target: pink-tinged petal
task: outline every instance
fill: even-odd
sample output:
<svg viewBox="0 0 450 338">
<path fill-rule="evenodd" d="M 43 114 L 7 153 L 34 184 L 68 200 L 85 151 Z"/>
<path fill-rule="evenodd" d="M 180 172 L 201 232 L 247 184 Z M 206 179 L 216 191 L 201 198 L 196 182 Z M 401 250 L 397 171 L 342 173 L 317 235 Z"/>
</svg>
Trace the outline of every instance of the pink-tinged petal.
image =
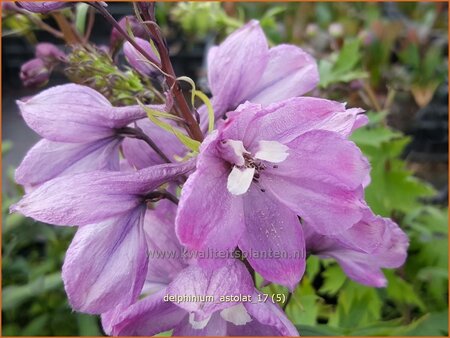
<svg viewBox="0 0 450 338">
<path fill-rule="evenodd" d="M 168 284 L 186 265 L 182 258 L 183 249 L 176 237 L 174 229 L 174 222 L 176 210 L 176 205 L 171 202 L 161 204 L 162 200 L 154 210 L 148 209 L 145 216 L 144 223 L 144 230 L 146 235 L 149 259 L 149 266 L 146 281 L 154 283 Z"/>
<path fill-rule="evenodd" d="M 381 268 L 397 268 L 403 264 L 407 256 L 408 238 L 404 233 L 395 223 L 388 219 L 375 216 L 370 225 L 374 227 L 383 227 L 384 231 L 381 244 L 367 253 L 361 250 L 361 243 L 352 243 L 348 240 L 342 242 L 342 238 L 346 237 L 346 232 L 335 238 L 319 235 L 310 226 L 305 224 L 304 230 L 307 234 L 306 239 L 307 250 L 313 254 L 326 258 L 335 258 L 346 274 L 352 279 L 362 284 L 370 286 L 381 287 L 386 286 L 387 281 L 382 272 Z M 349 234 L 350 239 L 353 234 Z"/>
<path fill-rule="evenodd" d="M 125 56 L 128 62 L 135 70 L 144 75 L 149 75 L 154 72 L 158 71 L 154 65 L 150 64 L 146 57 L 145 57 L 127 41 L 124 45 L 123 48 Z M 151 44 L 147 41 L 141 38 L 135 37 L 135 42 L 153 59 L 151 60 L 156 66 L 160 67 L 160 61 L 158 57 L 153 50 Z"/>
<path fill-rule="evenodd" d="M 232 195 L 227 189 L 227 182 L 230 170 L 230 165 L 217 157 L 216 144 L 215 139 L 218 133 L 213 133 L 203 142 L 201 152 L 198 158 L 196 171 L 190 175 L 182 190 L 176 220 L 176 233 L 181 243 L 191 249 L 202 250 L 209 248 L 220 250 L 230 249 L 235 247 L 243 231 L 243 214 L 241 197 Z"/>
<path fill-rule="evenodd" d="M 404 263 L 407 257 L 407 252 L 409 245 L 409 240 L 407 236 L 396 223 L 391 220 L 387 218 L 383 218 L 379 217 L 384 221 L 387 227 L 382 245 L 375 251 L 375 259 L 382 267 L 387 268 L 396 268 L 401 267 Z"/>
<path fill-rule="evenodd" d="M 240 249 L 245 253 L 250 253 L 248 260 L 254 269 L 264 278 L 272 282 L 284 285 L 293 290 L 296 284 L 300 281 L 305 269 L 305 245 L 301 226 L 298 219 L 297 215 L 288 208 L 277 201 L 275 197 L 268 192 L 262 192 L 254 183 L 244 197 L 244 209 L 246 230 L 239 242 Z"/>
<path fill-rule="evenodd" d="M 156 144 L 167 157 L 172 160 L 176 156 L 183 157 L 187 151 L 185 147 L 176 136 L 162 129 L 154 124 L 148 119 L 143 119 L 136 122 L 137 127 L 141 128 Z M 138 169 L 142 169 L 156 164 L 160 164 L 164 163 L 160 156 L 144 141 L 132 138 L 125 138 L 122 144 L 124 155 L 130 164 Z"/>
<path fill-rule="evenodd" d="M 285 144 L 293 140 L 304 133 L 316 129 L 333 131 L 348 137 L 354 127 L 358 116 L 355 109 L 346 110 L 344 104 L 337 102 L 318 98 L 306 97 L 300 97 L 287 100 L 268 106 L 258 114 L 258 118 L 254 119 L 253 128 L 257 129 L 258 133 L 252 142 L 256 143 L 261 140 L 273 140 Z"/>
<path fill-rule="evenodd" d="M 269 168 L 271 173 L 289 178 L 308 179 L 314 181 L 326 182 L 327 184 L 351 190 L 359 188 L 370 173 L 370 164 L 356 145 L 342 136 L 333 132 L 322 130 L 315 130 L 302 135 L 287 144 L 289 155 L 286 160 L 278 164 L 278 169 Z"/>
<path fill-rule="evenodd" d="M 279 45 L 269 50 L 269 61 L 260 81 L 248 99 L 252 102 L 259 103 L 266 105 L 294 97 L 303 95 L 316 87 L 319 81 L 319 74 L 317 64 L 313 57 L 296 46 L 290 45 Z"/>
<path fill-rule="evenodd" d="M 195 329 L 189 321 L 189 316 L 186 316 L 181 324 L 176 327 L 173 332 L 173 336 L 227 336 L 227 322 L 222 318 L 218 312 L 212 315 L 207 324 L 203 329 Z"/>
<path fill-rule="evenodd" d="M 229 323 L 229 334 L 235 333 L 241 335 L 245 334 L 255 336 L 263 335 L 265 336 L 269 335 L 282 336 L 299 336 L 298 332 L 293 324 L 289 320 L 279 306 L 269 300 L 266 302 L 258 302 L 256 301 L 243 303 L 246 309 L 253 319 L 252 322 L 241 327 L 236 327 L 231 331 Z M 258 291 L 254 291 L 253 297 L 254 301 L 258 299 Z"/>
<path fill-rule="evenodd" d="M 88 225 L 79 228 L 66 254 L 62 272 L 65 289 L 72 307 L 75 310 L 87 313 L 98 314 L 108 311 L 113 307 L 122 304 L 127 306 L 136 300 L 142 289 L 146 275 L 148 262 L 145 238 L 142 227 L 143 217 L 145 210 L 144 206 L 133 212 L 95 224 Z"/>
<path fill-rule="evenodd" d="M 223 115 L 226 111 L 234 108 L 245 100 L 252 91 L 254 87 L 258 84 L 269 59 L 269 53 L 267 41 L 263 31 L 257 21 L 253 20 L 232 34 L 219 46 L 213 49 L 208 56 L 208 80 L 211 91 L 215 99 L 215 111 L 216 117 Z"/>
<path fill-rule="evenodd" d="M 25 102 L 19 100 L 17 103 L 24 119 L 28 125 L 42 137 L 57 142 L 78 142 L 82 143 L 109 137 L 116 134 L 115 128 L 121 128 L 138 119 L 145 117 L 146 113 L 140 106 L 118 107 L 113 107 L 102 94 L 88 87 L 75 84 L 65 84 L 67 85 L 56 86 L 43 91 Z M 153 106 L 154 109 L 165 110 L 163 106 Z"/>
<path fill-rule="evenodd" d="M 152 191 L 163 183 L 168 182 L 192 170 L 194 165 L 193 160 L 185 163 L 160 165 L 134 172 L 120 172 L 98 171 L 67 176 L 58 177 L 45 183 L 25 196 L 16 204 L 11 207 L 11 211 L 18 212 L 40 221 L 58 225 L 84 225 L 102 221 L 127 212 L 144 203 L 143 196 Z"/>
<path fill-rule="evenodd" d="M 119 170 L 119 151 L 120 139 L 114 138 L 105 139 L 88 143 L 66 143 L 54 142 L 43 139 L 28 151 L 19 167 L 16 169 L 15 176 L 16 182 L 27 187 L 33 187 L 41 184 L 58 176 L 92 171 L 97 170 Z"/>
<path fill-rule="evenodd" d="M 156 293 L 146 297 L 127 308 L 118 308 L 102 316 L 103 326 L 107 334 L 115 336 L 152 336 L 156 334 L 170 330 L 177 326 L 187 315 L 186 311 L 180 308 L 171 302 L 163 300 L 167 293 L 165 288 Z"/>
<path fill-rule="evenodd" d="M 220 267 L 214 267 L 211 265 L 200 266 L 192 265 L 183 270 L 168 287 L 168 294 L 177 297 L 183 297 L 183 295 L 202 297 L 205 301 L 192 302 L 192 301 L 181 299 L 175 303 L 185 310 L 195 315 L 190 319 L 198 323 L 209 319 L 214 312 L 233 306 L 239 303 L 235 301 L 220 301 L 220 297 L 230 297 L 234 296 L 251 295 L 254 289 L 252 279 L 244 264 L 237 260 L 224 261 Z M 207 300 L 204 296 L 212 296 L 214 301 Z"/>
<path fill-rule="evenodd" d="M 290 178 L 267 174 L 260 179 L 261 184 L 266 190 L 271 192 L 277 199 L 297 214 L 309 224 L 318 232 L 329 235 L 336 235 L 343 232 L 359 221 L 362 217 L 365 206 L 362 201 L 363 195 L 362 188 L 353 191 L 330 185 L 326 182 L 317 180 L 313 181 L 308 179 Z"/>
</svg>

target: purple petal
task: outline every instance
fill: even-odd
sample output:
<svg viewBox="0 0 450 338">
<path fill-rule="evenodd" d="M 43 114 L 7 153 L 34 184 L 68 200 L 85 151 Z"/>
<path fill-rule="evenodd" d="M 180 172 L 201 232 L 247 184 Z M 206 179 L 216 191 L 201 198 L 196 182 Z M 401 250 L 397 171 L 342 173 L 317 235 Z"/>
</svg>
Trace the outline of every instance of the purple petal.
<svg viewBox="0 0 450 338">
<path fill-rule="evenodd" d="M 231 195 L 227 189 L 227 180 L 229 172 L 229 165 L 217 157 L 215 138 L 218 134 L 212 134 L 203 142 L 201 152 L 198 158 L 196 171 L 189 177 L 182 190 L 176 220 L 176 233 L 181 243 L 192 249 L 200 250 L 210 248 L 221 250 L 231 249 L 235 247 L 243 231 L 243 218 L 242 201 L 240 197 Z"/>
<path fill-rule="evenodd" d="M 174 221 L 176 210 L 176 205 L 171 202 L 165 203 L 162 200 L 158 205 L 155 210 L 147 209 L 144 221 L 144 229 L 146 234 L 149 257 L 149 267 L 146 280 L 153 283 L 158 283 L 169 284 L 173 279 L 186 265 L 182 258 L 183 249 L 176 237 L 174 229 Z"/>
<path fill-rule="evenodd" d="M 248 302 L 244 303 L 245 308 L 254 320 L 246 325 L 248 328 L 243 327 L 240 331 L 238 326 L 232 332 L 236 334 L 243 335 L 247 332 L 247 335 L 255 336 L 262 335 L 298 336 L 299 335 L 294 325 L 289 320 L 277 304 L 273 304 L 269 299 L 267 302 Z M 256 290 L 253 295 L 253 299 L 258 299 L 258 293 Z"/>
<path fill-rule="evenodd" d="M 164 297 L 167 293 L 166 289 L 162 289 L 161 291 L 146 297 L 125 309 L 119 308 L 106 314 L 102 315 L 103 325 L 107 334 L 115 336 L 152 336 L 159 333 L 170 330 L 179 324 L 187 315 L 186 311 L 180 308 L 171 302 L 164 301 Z"/>
<path fill-rule="evenodd" d="M 307 53 L 295 46 L 291 45 L 279 45 L 269 50 L 269 61 L 260 81 L 248 99 L 252 102 L 258 103 L 265 105 L 302 95 L 315 88 L 319 81 L 319 75 L 317 65 L 314 59 Z"/>
<path fill-rule="evenodd" d="M 186 154 L 186 148 L 176 136 L 160 128 L 154 124 L 148 119 L 143 119 L 136 122 L 137 127 L 141 128 L 157 145 L 161 150 L 169 159 L 173 159 L 175 155 L 182 157 Z M 134 166 L 138 169 L 142 169 L 156 164 L 160 164 L 164 163 L 160 156 L 144 141 L 132 138 L 125 138 L 122 145 L 124 155 L 130 164 Z"/>
<path fill-rule="evenodd" d="M 257 135 L 252 142 L 256 143 L 261 140 L 274 140 L 285 144 L 293 140 L 304 133 L 316 129 L 333 131 L 346 136 L 350 134 L 354 127 L 357 120 L 357 113 L 359 110 L 352 109 L 346 110 L 344 105 L 340 103 L 319 98 L 305 97 L 294 98 L 268 106 L 258 114 L 258 118 L 254 120 L 253 128 L 258 130 Z M 241 114 L 245 114 L 244 110 Z"/>
<path fill-rule="evenodd" d="M 385 218 L 377 217 L 370 225 L 374 227 L 381 227 L 385 229 L 381 244 L 375 249 L 371 249 L 372 252 L 367 253 L 362 251 L 360 243 L 353 243 L 353 247 L 350 246 L 350 241 L 343 242 L 341 237 L 346 237 L 345 232 L 336 238 L 328 237 L 317 234 L 310 226 L 305 225 L 307 251 L 325 258 L 335 258 L 341 266 L 345 273 L 352 279 L 362 284 L 370 286 L 381 287 L 386 286 L 386 280 L 380 268 L 397 268 L 403 264 L 407 256 L 408 238 L 400 228 L 393 222 Z"/>
<path fill-rule="evenodd" d="M 146 57 L 145 57 L 127 41 L 124 45 L 123 48 L 125 56 L 128 62 L 135 70 L 144 75 L 149 75 L 157 70 L 154 66 L 149 63 Z M 158 57 L 153 50 L 151 44 L 147 41 L 141 38 L 135 37 L 135 41 L 148 55 L 152 57 L 152 61 L 156 66 L 160 67 L 160 62 Z"/>
<path fill-rule="evenodd" d="M 128 214 L 99 223 L 89 225 L 79 228 L 66 254 L 62 275 L 66 292 L 73 309 L 81 312 L 97 314 L 105 312 L 120 304 L 129 305 L 136 300 L 142 289 L 146 275 L 148 262 L 145 238 L 142 227 L 143 217 L 145 211 L 143 207 Z"/>
<path fill-rule="evenodd" d="M 34 187 L 54 178 L 61 175 L 75 174 L 85 172 L 97 170 L 119 170 L 119 151 L 120 139 L 112 138 L 105 139 L 88 143 L 66 143 L 54 142 L 43 139 L 30 149 L 15 173 L 15 179 L 17 183 L 29 187 Z"/>
<path fill-rule="evenodd" d="M 246 99 L 256 85 L 258 84 L 269 59 L 269 52 L 267 42 L 264 34 L 257 20 L 253 20 L 229 36 L 220 46 L 213 48 L 208 56 L 208 80 L 211 91 L 216 100 L 214 105 L 216 117 L 223 115 L 228 109 L 233 109 L 239 104 Z"/>
<path fill-rule="evenodd" d="M 17 102 L 23 117 L 28 125 L 42 137 L 57 142 L 87 142 L 112 136 L 116 134 L 115 128 L 121 128 L 136 120 L 146 116 L 145 111 L 140 106 L 118 107 L 113 107 L 105 97 L 96 91 L 88 87 L 74 84 L 67 84 L 50 88 L 42 92 L 25 102 L 21 101 Z M 155 109 L 164 110 L 162 106 L 154 106 Z"/>
<path fill-rule="evenodd" d="M 115 172 L 101 171 L 58 177 L 45 183 L 30 193 L 24 196 L 21 201 L 11 207 L 11 211 L 16 211 L 40 221 L 58 225 L 84 225 L 99 222 L 127 212 L 144 203 L 143 196 L 164 183 L 172 180 L 192 170 L 194 163 L 191 161 L 182 163 L 161 165 L 155 166 L 135 172 Z"/>
<path fill-rule="evenodd" d="M 352 190 L 359 188 L 370 174 L 370 164 L 355 144 L 336 133 L 324 130 L 315 130 L 304 134 L 287 144 L 289 148 L 289 155 L 285 161 L 279 164 L 277 170 L 270 169 L 271 173 L 289 178 L 296 178 L 327 182 L 327 184 Z"/>
<path fill-rule="evenodd" d="M 305 245 L 301 226 L 296 214 L 280 203 L 268 192 L 263 192 L 253 184 L 245 196 L 244 201 L 244 209 L 246 230 L 239 242 L 239 246 L 243 252 L 253 253 L 257 255 L 250 254 L 247 259 L 254 269 L 264 278 L 272 282 L 284 285 L 293 290 L 296 284 L 300 281 L 305 269 Z"/>
<path fill-rule="evenodd" d="M 355 145 L 338 134 L 320 130 L 304 134 L 289 144 L 289 155 L 286 160 L 273 168 L 269 167 L 261 177 L 261 186 L 269 190 L 283 203 L 295 212 L 318 232 L 323 234 L 334 235 L 344 231 L 352 226 L 360 220 L 366 207 L 363 201 L 362 184 L 369 172 L 369 165 Z"/>
<path fill-rule="evenodd" d="M 239 303 L 235 301 L 225 302 L 220 302 L 220 297 L 225 296 L 232 296 L 251 295 L 254 289 L 252 279 L 244 264 L 237 260 L 225 261 L 223 265 L 217 268 L 210 266 L 198 266 L 192 265 L 182 271 L 168 287 L 168 293 L 173 296 L 179 297 L 185 295 L 201 297 L 206 296 L 214 296 L 214 302 L 208 300 L 195 302 L 185 301 L 175 302 L 178 306 L 195 315 L 195 321 L 201 321 L 207 319 L 215 312 L 232 306 Z"/>
</svg>

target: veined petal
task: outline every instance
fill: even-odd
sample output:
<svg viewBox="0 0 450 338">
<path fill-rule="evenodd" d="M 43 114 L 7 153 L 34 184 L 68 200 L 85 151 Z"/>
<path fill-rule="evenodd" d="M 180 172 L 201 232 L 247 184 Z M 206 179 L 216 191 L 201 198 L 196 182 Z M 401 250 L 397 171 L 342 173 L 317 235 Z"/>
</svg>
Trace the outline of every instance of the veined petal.
<svg viewBox="0 0 450 338">
<path fill-rule="evenodd" d="M 306 97 L 297 97 L 267 106 L 265 109 L 258 113 L 258 117 L 253 120 L 253 128 L 259 132 L 255 136 L 252 144 L 253 148 L 246 147 L 249 151 L 253 152 L 260 140 L 273 140 L 284 144 L 288 143 L 306 132 L 317 129 L 333 131 L 347 137 L 351 132 L 356 122 L 357 118 L 356 110 L 354 109 L 347 111 L 344 104 L 337 102 L 318 98 Z M 247 114 L 244 110 L 241 114 Z"/>
<path fill-rule="evenodd" d="M 241 197 L 230 194 L 227 189 L 227 181 L 230 170 L 229 164 L 219 158 L 215 144 L 217 132 L 208 136 L 202 144 L 197 163 L 197 170 L 191 174 L 182 189 L 176 220 L 176 233 L 181 243 L 190 249 L 201 250 L 212 248 L 219 250 L 231 249 L 235 247 L 243 231 L 243 214 Z"/>
<path fill-rule="evenodd" d="M 15 176 L 16 182 L 27 187 L 34 187 L 54 178 L 61 175 L 75 174 L 97 170 L 119 170 L 119 151 L 120 139 L 112 138 L 108 138 L 88 143 L 68 143 L 54 142 L 43 139 L 28 151 L 19 167 L 16 169 Z"/>
<path fill-rule="evenodd" d="M 170 330 L 177 326 L 184 318 L 188 316 L 187 312 L 177 306 L 173 302 L 164 301 L 164 297 L 167 293 L 167 289 L 163 289 L 158 292 L 142 299 L 138 301 L 126 309 L 120 308 L 113 312 L 102 315 L 103 324 L 108 334 L 115 336 L 152 336 L 159 333 Z"/>
<path fill-rule="evenodd" d="M 359 188 L 363 183 L 370 172 L 370 164 L 361 151 L 355 144 L 337 133 L 324 130 L 315 130 L 303 134 L 287 144 L 290 156 L 275 169 L 269 168 L 271 173 L 288 178 L 300 178 L 325 182 L 331 185 L 351 190 Z"/>
<path fill-rule="evenodd" d="M 319 74 L 317 64 L 313 57 L 296 46 L 290 45 L 279 45 L 269 50 L 269 60 L 262 77 L 258 84 L 252 93 L 248 98 L 251 102 L 259 103 L 266 105 L 294 97 L 302 95 L 315 88 L 319 81 Z"/>
<path fill-rule="evenodd" d="M 174 221 L 176 210 L 176 205 L 171 202 L 160 201 L 155 210 L 147 209 L 144 220 L 144 230 L 146 235 L 149 258 L 149 266 L 146 281 L 154 283 L 168 284 L 186 265 L 182 258 L 182 253 L 183 249 L 176 237 L 174 229 Z"/>
<path fill-rule="evenodd" d="M 305 245 L 301 226 L 298 219 L 297 215 L 282 204 L 278 202 L 274 196 L 267 191 L 263 192 L 253 184 L 244 199 L 245 231 L 239 242 L 239 247 L 243 252 L 251 253 L 247 259 L 254 269 L 265 279 L 286 286 L 292 290 L 300 280 L 305 270 L 305 254 L 304 249 Z"/>
<path fill-rule="evenodd" d="M 141 291 L 145 279 L 148 261 L 145 239 L 142 227 L 143 216 L 145 211 L 144 206 L 128 214 L 96 224 L 86 225 L 78 230 L 66 254 L 62 275 L 66 291 L 72 308 L 78 311 L 95 314 L 103 313 L 120 304 L 127 306 L 136 300 Z"/>
<path fill-rule="evenodd" d="M 276 335 L 285 336 L 298 336 L 298 332 L 293 324 L 289 320 L 279 306 L 273 303 L 270 300 L 266 302 L 247 302 L 243 304 L 254 320 L 250 323 L 244 326 L 237 326 L 230 330 L 230 324 L 229 327 L 229 334 L 259 336 L 257 335 L 270 336 Z M 253 299 L 258 299 L 258 291 L 254 290 Z"/>
<path fill-rule="evenodd" d="M 190 301 L 182 301 L 175 303 L 180 307 L 189 312 L 194 314 L 195 321 L 199 322 L 208 318 L 215 312 L 232 306 L 239 303 L 235 301 L 220 301 L 220 297 L 233 296 L 251 295 L 254 289 L 252 279 L 244 264 L 237 260 L 228 260 L 221 266 L 216 268 L 212 266 L 198 266 L 192 265 L 183 270 L 168 287 L 168 293 L 175 296 L 184 295 L 199 297 L 211 296 L 214 297 L 214 301 L 207 300 L 194 302 Z"/>
<path fill-rule="evenodd" d="M 123 47 L 124 54 L 129 64 L 140 73 L 144 75 L 149 75 L 153 72 L 158 71 L 155 67 L 149 63 L 147 59 L 136 49 L 132 46 L 130 42 L 126 41 Z M 158 57 L 154 52 L 149 42 L 145 40 L 138 37 L 134 38 L 135 43 L 139 45 L 148 55 L 152 57 L 152 62 L 159 67 L 160 61 Z"/>
<path fill-rule="evenodd" d="M 267 41 L 263 31 L 257 21 L 253 20 L 232 34 L 219 46 L 211 50 L 208 56 L 208 80 L 211 91 L 215 99 L 215 111 L 216 117 L 222 116 L 227 110 L 231 110 L 244 101 L 259 81 L 261 77 L 269 59 L 269 51 Z"/>
<path fill-rule="evenodd" d="M 368 252 L 364 252 L 360 247 L 360 243 L 353 243 L 353 247 L 349 241 L 343 242 L 341 237 L 347 237 L 345 233 L 336 238 L 320 235 L 313 230 L 308 224 L 303 225 L 307 234 L 306 245 L 308 251 L 321 257 L 328 258 L 335 258 L 347 275 L 352 279 L 364 285 L 379 287 L 384 287 L 387 283 L 381 268 L 397 268 L 403 264 L 407 256 L 408 238 L 400 228 L 393 222 L 385 218 L 377 217 L 376 222 L 370 225 L 377 227 L 381 226 L 380 221 L 384 223 L 384 232 L 381 244 Z"/>
<path fill-rule="evenodd" d="M 25 196 L 16 204 L 11 207 L 11 211 L 18 212 L 40 221 L 58 225 L 84 225 L 99 222 L 127 212 L 144 203 L 142 197 L 164 183 L 173 180 L 177 177 L 186 173 L 193 169 L 194 163 L 193 161 L 176 164 L 168 164 L 155 166 L 134 172 L 123 172 L 95 171 L 87 173 L 58 177 L 45 183 Z"/>
<path fill-rule="evenodd" d="M 83 143 L 108 137 L 116 134 L 114 128 L 124 127 L 130 123 L 146 116 L 145 112 L 140 106 L 118 107 L 113 107 L 105 97 L 98 92 L 88 87 L 75 84 L 67 84 L 50 88 L 41 92 L 25 102 L 19 100 L 17 104 L 27 125 L 44 138 L 58 142 L 79 142 Z M 164 106 L 153 106 L 153 109 L 164 110 Z"/>
</svg>

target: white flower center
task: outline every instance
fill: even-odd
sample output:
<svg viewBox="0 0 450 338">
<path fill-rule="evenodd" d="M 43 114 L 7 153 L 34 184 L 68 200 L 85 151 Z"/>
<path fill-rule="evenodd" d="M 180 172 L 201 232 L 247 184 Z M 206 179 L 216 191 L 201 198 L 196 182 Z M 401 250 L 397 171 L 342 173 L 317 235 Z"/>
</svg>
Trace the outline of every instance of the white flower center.
<svg viewBox="0 0 450 338">
<path fill-rule="evenodd" d="M 231 153 L 227 157 L 233 160 L 234 165 L 228 177 L 227 184 L 227 188 L 230 193 L 234 195 L 241 195 L 248 191 L 248 190 L 253 180 L 258 181 L 260 172 L 264 170 L 265 166 L 263 162 L 280 163 L 284 161 L 288 156 L 288 147 L 276 141 L 259 141 L 258 145 L 258 149 L 254 155 L 247 151 L 243 145 L 242 141 L 231 140 L 227 140 L 226 143 L 231 149 Z"/>
<path fill-rule="evenodd" d="M 235 325 L 244 325 L 252 321 L 252 319 L 250 316 L 242 303 L 241 303 L 225 309 L 223 309 L 220 313 L 221 317 L 227 321 L 232 323 Z"/>
</svg>

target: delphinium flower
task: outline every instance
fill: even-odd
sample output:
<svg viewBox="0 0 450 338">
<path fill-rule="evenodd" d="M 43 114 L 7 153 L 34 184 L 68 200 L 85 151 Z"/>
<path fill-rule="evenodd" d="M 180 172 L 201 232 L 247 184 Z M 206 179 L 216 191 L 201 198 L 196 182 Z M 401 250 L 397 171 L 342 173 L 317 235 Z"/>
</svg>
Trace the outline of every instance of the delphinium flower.
<svg viewBox="0 0 450 338">
<path fill-rule="evenodd" d="M 72 307 L 76 310 L 89 313 L 102 313 L 119 304 L 130 305 L 141 292 L 147 269 L 147 250 L 143 227 L 143 222 L 147 208 L 147 203 L 162 193 L 155 191 L 162 184 L 172 181 L 193 169 L 193 161 L 180 163 L 159 165 L 138 171 L 115 172 L 111 171 L 99 171 L 63 176 L 50 180 L 26 195 L 16 204 L 11 209 L 37 220 L 57 225 L 80 226 L 66 254 L 63 270 L 63 281 Z"/>
<path fill-rule="evenodd" d="M 339 234 L 360 221 L 366 206 L 363 199 L 363 185 L 369 174 L 369 164 L 355 144 L 345 139 L 358 121 L 353 110 L 346 110 L 344 105 L 332 101 L 307 97 L 287 100 L 264 108 L 257 104 L 243 104 L 236 112 L 228 113 L 228 118 L 218 130 L 206 138 L 202 145 L 195 173 L 191 175 L 182 190 L 176 224 L 180 241 L 191 249 L 202 250 L 209 248 L 232 249 L 237 246 L 246 251 L 264 251 L 270 249 L 287 252 L 292 257 L 281 259 L 248 259 L 255 270 L 268 280 L 294 288 L 302 276 L 305 266 L 305 257 L 295 253 L 304 249 L 304 239 L 297 215 L 307 222 L 318 232 L 325 235 Z"/>
<path fill-rule="evenodd" d="M 270 48 L 262 28 L 257 20 L 252 20 L 226 38 L 219 46 L 215 46 L 210 49 L 207 58 L 208 83 L 212 94 L 211 99 L 216 118 L 219 119 L 228 111 L 234 110 L 240 104 L 248 101 L 265 105 L 305 94 L 316 87 L 319 81 L 319 75 L 317 65 L 313 57 L 298 47 L 293 45 L 283 44 Z M 205 105 L 199 109 L 202 125 L 206 126 L 208 122 Z"/>
<path fill-rule="evenodd" d="M 173 204 L 161 200 L 154 210 L 148 211 L 144 223 L 148 241 L 148 250 L 152 253 L 167 253 L 176 254 L 171 257 L 164 256 L 158 257 L 151 255 L 146 279 L 147 283 L 140 300 L 128 307 L 118 306 L 102 315 L 103 328 L 108 335 L 135 335 L 148 336 L 171 330 L 174 336 L 207 335 L 221 336 L 232 335 L 298 335 L 297 331 L 287 318 L 279 306 L 270 301 L 262 302 L 258 296 L 251 277 L 244 264 L 237 260 L 223 260 L 219 266 L 201 266 L 194 263 L 190 264 L 182 257 L 183 249 L 176 239 L 174 231 L 174 221 L 176 209 Z M 231 301 L 223 300 L 234 296 L 238 299 Z M 246 302 L 239 302 L 243 298 Z"/>
<path fill-rule="evenodd" d="M 17 102 L 23 118 L 28 125 L 43 138 L 27 154 L 14 175 L 17 182 L 29 188 L 39 185 L 57 176 L 95 170 L 119 170 L 119 148 L 125 134 L 133 132 L 131 128 L 124 129 L 128 124 L 144 117 L 146 113 L 139 105 L 122 107 L 113 107 L 105 97 L 91 88 L 73 84 L 68 84 L 50 88 L 26 101 Z M 164 111 L 164 106 L 158 105 L 151 108 Z"/>
<path fill-rule="evenodd" d="M 172 330 L 174 335 L 298 335 L 297 331 L 279 306 L 270 301 L 261 302 L 253 277 L 256 271 L 267 282 L 282 284 L 293 291 L 304 273 L 306 253 L 336 259 L 350 278 L 364 284 L 378 287 L 386 284 L 380 268 L 395 268 L 404 263 L 408 242 L 406 235 L 390 220 L 374 215 L 364 200 L 364 189 L 370 182 L 370 164 L 349 137 L 352 131 L 368 122 L 361 108 L 347 109 L 344 104 L 319 98 L 300 97 L 318 84 L 317 64 L 311 56 L 296 46 L 282 45 L 270 48 L 258 21 L 252 20 L 208 53 L 208 78 L 217 128 L 205 138 L 207 117 L 206 105 L 199 109 L 199 125 L 194 108 L 186 101 L 170 61 L 166 43 L 154 20 L 153 4 L 135 3 L 137 18 L 127 18 L 117 22 L 102 4 L 91 3 L 114 27 L 111 37 L 111 61 L 122 42 L 129 63 L 150 86 L 153 80 L 161 105 L 114 107 L 103 95 L 85 86 L 71 84 L 54 87 L 18 104 L 25 122 L 43 138 L 26 156 L 16 172 L 16 181 L 26 188 L 27 194 L 10 209 L 49 224 L 79 227 L 66 255 L 62 275 L 69 302 L 74 310 L 101 315 L 105 333 L 113 335 L 150 335 Z M 183 252 L 205 252 L 211 250 L 287 254 L 268 257 L 248 256 L 244 259 L 183 257 Z M 217 301 L 222 297 L 248 295 L 252 300 Z M 197 301 L 179 300 L 180 296 L 200 297 Z M 205 296 L 214 296 L 215 302 L 200 300 Z M 53 57 L 48 49 L 42 59 Z M 153 44 L 141 39 L 151 37 Z M 174 132 L 183 126 L 186 132 Z"/>
</svg>

